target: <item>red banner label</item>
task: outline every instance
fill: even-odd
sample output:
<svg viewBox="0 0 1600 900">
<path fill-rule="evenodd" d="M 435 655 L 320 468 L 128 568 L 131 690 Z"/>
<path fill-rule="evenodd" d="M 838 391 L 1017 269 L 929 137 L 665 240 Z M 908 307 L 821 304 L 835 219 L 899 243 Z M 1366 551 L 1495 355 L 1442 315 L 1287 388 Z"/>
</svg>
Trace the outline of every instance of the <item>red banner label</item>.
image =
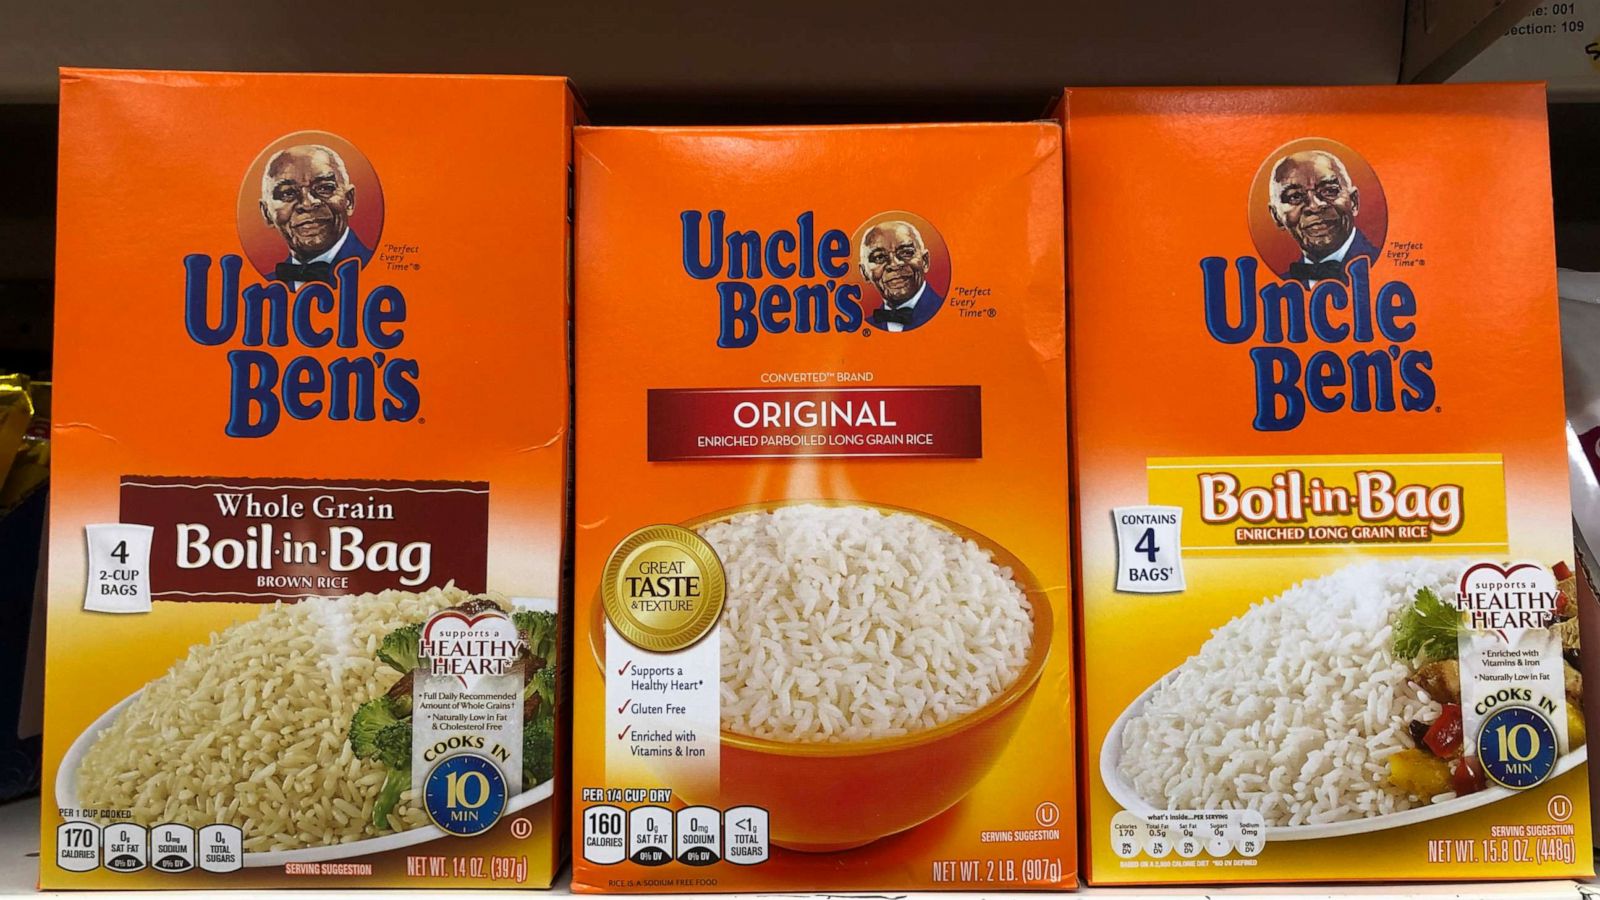
<svg viewBox="0 0 1600 900">
<path fill-rule="evenodd" d="M 981 394 L 979 386 L 921 386 L 917 387 L 834 387 L 810 389 L 660 389 L 648 391 L 648 457 L 649 461 L 791 457 L 891 457 L 982 458 Z"/>
<path fill-rule="evenodd" d="M 153 600 L 259 602 L 374 592 L 393 588 L 418 592 L 453 581 L 466 591 L 486 590 L 488 507 L 487 482 L 408 481 L 314 481 L 278 478 L 189 478 L 125 475 L 120 482 L 121 522 L 153 526 L 149 581 Z"/>
</svg>

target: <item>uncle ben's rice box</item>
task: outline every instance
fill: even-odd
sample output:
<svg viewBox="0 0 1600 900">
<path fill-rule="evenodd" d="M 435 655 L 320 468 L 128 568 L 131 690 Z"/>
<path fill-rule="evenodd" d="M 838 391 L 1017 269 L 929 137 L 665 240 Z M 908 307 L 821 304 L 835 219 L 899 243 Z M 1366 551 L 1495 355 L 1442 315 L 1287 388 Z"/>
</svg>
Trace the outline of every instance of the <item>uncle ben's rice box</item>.
<svg viewBox="0 0 1600 900">
<path fill-rule="evenodd" d="M 568 192 L 571 125 L 580 112 L 562 78 L 341 76 L 64 70 L 62 75 L 53 473 L 40 883 L 44 888 L 548 887 L 565 849 L 563 588 L 568 458 Z"/>
<path fill-rule="evenodd" d="M 1076 884 L 1067 508 L 1060 128 L 1049 123 L 777 128 L 582 128 L 576 133 L 577 532 L 575 570 L 573 890 L 591 892 L 1066 888 Z"/>
<path fill-rule="evenodd" d="M 1061 107 L 1068 152 L 1069 239 L 1075 474 L 1082 637 L 1086 862 L 1091 883 L 1505 879 L 1588 875 L 1592 870 L 1578 623 L 1566 470 L 1544 90 L 1536 85 L 1199 90 L 1068 90 Z"/>
</svg>

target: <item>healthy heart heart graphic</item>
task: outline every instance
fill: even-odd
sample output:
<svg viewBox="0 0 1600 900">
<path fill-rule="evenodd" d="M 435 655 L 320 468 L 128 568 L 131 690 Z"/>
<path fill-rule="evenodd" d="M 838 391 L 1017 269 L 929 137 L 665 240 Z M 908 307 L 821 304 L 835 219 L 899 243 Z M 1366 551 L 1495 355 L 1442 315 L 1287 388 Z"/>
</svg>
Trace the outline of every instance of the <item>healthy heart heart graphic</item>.
<svg viewBox="0 0 1600 900">
<path fill-rule="evenodd" d="M 470 617 L 457 611 L 447 609 L 430 619 L 424 629 L 421 640 L 422 655 L 428 657 L 432 673 L 455 675 L 468 690 L 472 690 L 483 677 L 508 673 L 518 658 L 520 637 L 510 618 L 504 612 L 488 611 Z"/>
<path fill-rule="evenodd" d="M 1481 562 L 1471 566 L 1461 576 L 1456 605 L 1467 615 L 1466 626 L 1474 630 L 1495 632 L 1508 643 L 1515 645 L 1519 636 L 1527 631 L 1549 627 L 1556 615 L 1559 593 L 1554 575 L 1549 569 L 1536 563 L 1524 562 L 1505 567 L 1492 562 Z"/>
</svg>

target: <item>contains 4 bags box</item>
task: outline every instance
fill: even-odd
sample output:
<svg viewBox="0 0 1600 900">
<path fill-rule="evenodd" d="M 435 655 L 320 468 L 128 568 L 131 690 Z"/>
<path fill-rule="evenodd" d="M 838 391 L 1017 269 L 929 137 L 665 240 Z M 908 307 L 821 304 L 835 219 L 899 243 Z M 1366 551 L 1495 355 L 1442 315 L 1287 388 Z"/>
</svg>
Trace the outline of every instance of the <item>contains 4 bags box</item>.
<svg viewBox="0 0 1600 900">
<path fill-rule="evenodd" d="M 1055 123 L 812 128 L 592 128 L 575 136 L 578 238 L 577 281 L 578 445 L 574 755 L 575 891 L 644 891 L 1072 887 L 1076 877 L 1068 564 L 1060 132 Z"/>
<path fill-rule="evenodd" d="M 1505 879 L 1588 875 L 1592 866 L 1573 545 L 1568 501 L 1544 95 L 1539 85 L 1341 89 L 1070 90 L 1065 98 L 1071 266 L 1072 374 L 1083 652 L 1088 874 L 1094 883 Z"/>
<path fill-rule="evenodd" d="M 574 100 L 564 79 L 68 71 L 62 77 L 54 438 L 41 886 L 56 889 L 336 886 L 548 886 L 565 846 L 561 612 L 567 461 L 567 193 Z"/>
</svg>

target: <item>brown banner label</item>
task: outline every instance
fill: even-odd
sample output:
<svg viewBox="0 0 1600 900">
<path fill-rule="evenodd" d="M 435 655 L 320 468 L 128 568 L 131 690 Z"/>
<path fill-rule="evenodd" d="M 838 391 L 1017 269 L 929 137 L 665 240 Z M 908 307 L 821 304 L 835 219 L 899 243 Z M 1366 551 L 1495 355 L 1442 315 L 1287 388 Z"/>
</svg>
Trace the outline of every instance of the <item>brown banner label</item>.
<svg viewBox="0 0 1600 900">
<path fill-rule="evenodd" d="M 278 478 L 128 476 L 121 478 L 121 521 L 152 526 L 150 582 L 153 599 L 176 601 L 264 602 L 399 589 L 419 592 L 454 580 L 459 587 L 476 593 L 486 589 L 489 484 L 485 482 L 421 481 L 318 481 Z"/>
<path fill-rule="evenodd" d="M 818 456 L 823 457 L 899 457 L 978 458 L 982 456 L 981 396 L 979 386 L 921 386 L 913 387 L 837 387 L 810 389 L 660 389 L 648 391 L 648 457 L 650 461 Z"/>
</svg>

